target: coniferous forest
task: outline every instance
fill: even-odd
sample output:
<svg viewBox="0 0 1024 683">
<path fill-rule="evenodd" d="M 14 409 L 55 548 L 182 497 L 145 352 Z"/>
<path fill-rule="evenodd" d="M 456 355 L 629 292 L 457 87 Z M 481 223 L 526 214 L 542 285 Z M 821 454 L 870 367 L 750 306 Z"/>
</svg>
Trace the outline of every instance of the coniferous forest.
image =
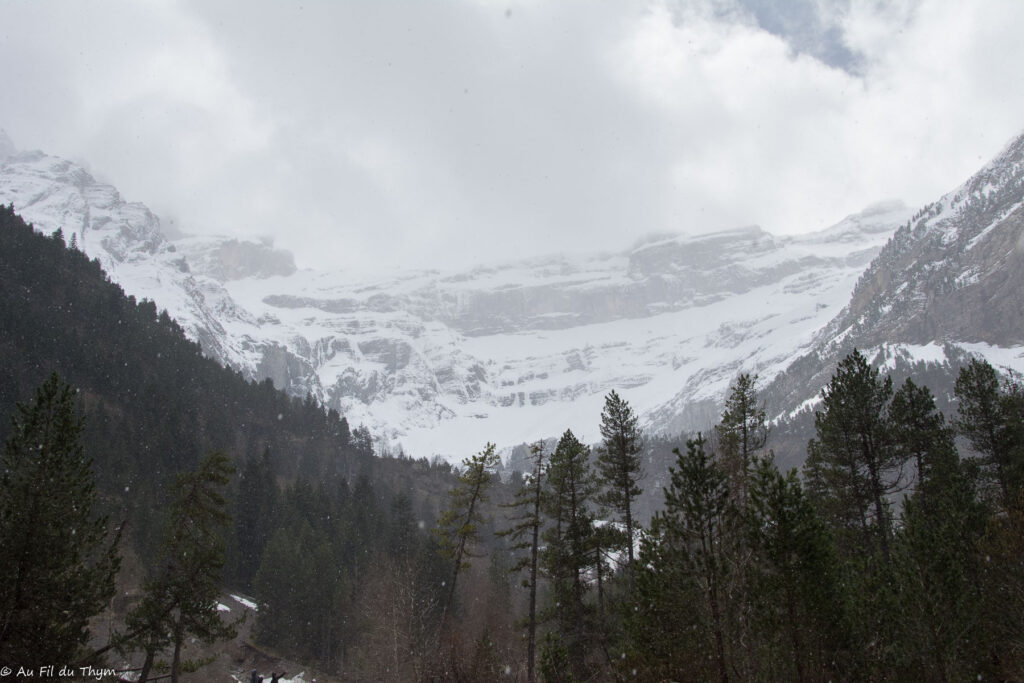
<svg viewBox="0 0 1024 683">
<path fill-rule="evenodd" d="M 1024 670 L 1024 387 L 975 358 L 958 370 L 953 411 L 939 413 L 932 391 L 913 377 L 898 384 L 855 351 L 837 364 L 816 408 L 812 435 L 802 453 L 777 453 L 755 375 L 737 376 L 717 423 L 705 432 L 681 436 L 664 478 L 647 471 L 652 447 L 626 397 L 610 391 L 599 416 L 601 443 L 584 444 L 571 431 L 529 447 L 525 473 L 505 471 L 490 443 L 458 467 L 375 452 L 369 433 L 310 400 L 296 400 L 214 364 L 153 303 L 129 298 L 85 255 L 54 237 L 38 235 L 7 207 L 0 210 L 0 432 L 4 442 L 0 490 L 0 666 L 132 667 L 131 680 L 202 680 L 206 661 L 190 658 L 190 642 L 227 643 L 243 632 L 252 651 L 306 663 L 332 680 L 717 681 L 1020 680 Z M 258 606 L 252 625 L 219 616 L 216 603 L 225 591 L 251 596 Z M 659 506 L 647 515 L 639 501 L 654 488 Z M 775 463 L 796 461 L 804 466 L 782 472 Z M 101 634 L 96 615 L 112 625 Z"/>
</svg>

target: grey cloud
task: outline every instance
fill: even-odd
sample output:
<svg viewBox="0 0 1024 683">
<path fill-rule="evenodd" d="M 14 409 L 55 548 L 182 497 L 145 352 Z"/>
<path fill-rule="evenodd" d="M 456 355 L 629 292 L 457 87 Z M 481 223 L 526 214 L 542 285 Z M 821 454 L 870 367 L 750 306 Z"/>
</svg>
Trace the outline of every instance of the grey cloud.
<svg viewBox="0 0 1024 683">
<path fill-rule="evenodd" d="M 650 232 L 703 231 L 756 222 L 771 230 L 800 231 L 819 228 L 888 195 L 923 202 L 946 190 L 1024 124 L 1024 96 L 1004 68 L 1024 58 L 1012 29 L 1015 3 L 996 3 L 976 15 L 977 32 L 939 53 L 946 63 L 927 64 L 943 29 L 964 24 L 946 2 L 931 0 L 898 31 L 866 5 L 847 6 L 844 0 L 698 0 L 683 2 L 415 2 L 171 2 L 154 5 L 114 0 L 91 3 L 0 5 L 0 88 L 0 121 L 18 145 L 85 160 L 133 200 L 145 201 L 185 230 L 274 236 L 278 245 L 295 251 L 298 265 L 446 267 L 568 250 L 617 250 Z M 920 99 L 929 101 L 929 120 L 920 119 Z M 935 95 L 953 87 L 962 98 Z"/>
</svg>

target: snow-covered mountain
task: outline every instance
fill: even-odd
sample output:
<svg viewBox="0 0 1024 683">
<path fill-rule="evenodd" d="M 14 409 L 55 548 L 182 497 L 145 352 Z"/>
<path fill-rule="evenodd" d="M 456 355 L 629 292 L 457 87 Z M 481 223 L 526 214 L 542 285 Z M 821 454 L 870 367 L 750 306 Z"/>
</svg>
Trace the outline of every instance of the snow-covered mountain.
<svg viewBox="0 0 1024 683">
<path fill-rule="evenodd" d="M 768 387 L 773 403 L 783 416 L 797 407 L 811 405 L 839 359 L 857 347 L 878 366 L 920 363 L 954 366 L 969 355 L 982 356 L 1002 371 L 1024 372 L 1024 134 L 1010 142 L 998 156 L 959 187 L 922 209 L 900 228 L 858 280 L 847 307 L 819 333 L 813 348 Z M 951 396 L 952 376 L 932 389 Z"/>
<path fill-rule="evenodd" d="M 130 293 L 166 308 L 210 355 L 256 379 L 268 378 L 294 395 L 312 395 L 416 456 L 439 454 L 456 460 L 494 440 L 502 447 L 559 434 L 567 428 L 594 441 L 604 395 L 614 387 L 640 412 L 649 429 L 670 431 L 707 424 L 715 415 L 729 383 L 740 370 L 775 378 L 795 359 L 812 352 L 846 305 L 862 272 L 912 211 L 896 203 L 875 206 L 822 232 L 796 237 L 773 236 L 756 227 L 705 235 L 675 235 L 646 239 L 618 253 L 576 257 L 555 257 L 480 267 L 464 272 L 421 271 L 359 277 L 349 273 L 297 270 L 290 256 L 266 243 L 207 237 L 167 238 L 157 217 L 140 204 L 125 202 L 113 187 L 100 183 L 77 164 L 38 152 L 18 152 L 0 136 L 0 198 L 46 233 L 60 228 Z"/>
</svg>

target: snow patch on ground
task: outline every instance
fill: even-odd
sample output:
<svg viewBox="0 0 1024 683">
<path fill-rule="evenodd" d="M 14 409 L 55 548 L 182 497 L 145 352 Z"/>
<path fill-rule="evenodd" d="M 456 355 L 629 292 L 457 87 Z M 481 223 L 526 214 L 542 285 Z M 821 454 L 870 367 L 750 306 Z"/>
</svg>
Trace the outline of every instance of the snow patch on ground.
<svg viewBox="0 0 1024 683">
<path fill-rule="evenodd" d="M 258 611 L 258 605 L 253 601 L 237 595 L 231 593 L 230 597 L 237 602 L 248 609 L 254 611 Z"/>
<path fill-rule="evenodd" d="M 1024 346 L 1002 347 L 981 342 L 976 343 L 961 343 L 960 346 L 969 352 L 986 360 L 998 369 L 1024 374 Z"/>
</svg>

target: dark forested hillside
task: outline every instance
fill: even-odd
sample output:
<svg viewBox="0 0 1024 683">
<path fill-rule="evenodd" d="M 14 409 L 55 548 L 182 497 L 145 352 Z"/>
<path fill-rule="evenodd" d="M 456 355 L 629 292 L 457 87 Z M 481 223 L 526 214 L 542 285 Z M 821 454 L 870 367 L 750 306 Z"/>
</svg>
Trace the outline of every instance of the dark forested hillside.
<svg viewBox="0 0 1024 683">
<path fill-rule="evenodd" d="M 176 473 L 193 469 L 207 451 L 222 450 L 237 463 L 268 453 L 271 473 L 282 483 L 300 478 L 315 481 L 338 477 L 352 481 L 359 473 L 386 479 L 401 489 L 444 491 L 446 481 L 426 482 L 440 473 L 425 464 L 375 459 L 367 430 L 350 428 L 345 418 L 312 402 L 289 398 L 266 381 L 256 385 L 202 355 L 199 346 L 186 338 L 177 323 L 148 300 L 136 301 L 105 275 L 97 261 L 66 245 L 59 233 L 50 238 L 37 233 L 8 207 L 0 207 L 0 388 L 0 437 L 6 438 L 14 405 L 30 398 L 36 387 L 53 372 L 78 389 L 85 416 L 84 447 L 94 460 L 99 486 L 115 513 L 129 507 L 133 535 L 144 550 L 156 527 L 151 514 L 165 502 L 165 488 Z"/>
</svg>

